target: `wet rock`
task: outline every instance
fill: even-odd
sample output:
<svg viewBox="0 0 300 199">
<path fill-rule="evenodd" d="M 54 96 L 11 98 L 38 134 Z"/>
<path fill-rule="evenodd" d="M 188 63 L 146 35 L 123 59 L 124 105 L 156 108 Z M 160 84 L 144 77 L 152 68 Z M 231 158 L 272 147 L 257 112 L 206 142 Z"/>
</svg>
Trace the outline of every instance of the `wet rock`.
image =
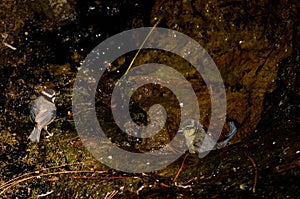
<svg viewBox="0 0 300 199">
<path fill-rule="evenodd" d="M 299 2 L 261 1 L 224 2 L 210 1 L 157 1 L 151 12 L 153 16 L 147 15 L 154 1 L 148 1 L 144 4 L 139 1 L 131 1 L 130 7 L 126 2 L 82 1 L 58 1 L 39 0 L 39 5 L 30 4 L 26 1 L 0 1 L 1 33 L 7 33 L 6 42 L 17 49 L 13 50 L 0 43 L 0 141 L 0 193 L 3 198 L 21 198 L 36 197 L 54 190 L 48 197 L 65 198 L 87 197 L 102 198 L 116 190 L 119 198 L 129 198 L 142 196 L 167 197 L 216 197 L 231 198 L 252 197 L 298 197 L 299 186 L 296 182 L 299 178 L 299 135 L 297 114 L 298 110 L 299 86 L 297 82 L 299 71 L 299 48 L 291 45 L 292 40 L 299 41 L 294 35 L 299 35 L 299 26 L 293 21 L 298 18 Z M 158 19 L 162 19 L 158 25 L 178 30 L 194 38 L 211 54 L 222 74 L 227 90 L 228 116 L 239 123 L 238 134 L 240 142 L 217 151 L 213 151 L 203 159 L 188 154 L 164 169 L 151 173 L 130 175 L 113 170 L 95 160 L 87 151 L 80 140 L 75 129 L 71 111 L 72 103 L 72 87 L 77 70 L 81 62 L 94 46 L 109 36 L 130 28 L 153 24 Z M 50 139 L 44 139 L 39 145 L 27 144 L 27 138 L 33 126 L 29 119 L 29 104 L 36 94 L 35 90 L 42 85 L 53 87 L 61 91 L 57 98 L 58 112 L 58 119 L 52 123 L 49 129 L 56 134 Z M 170 106 L 177 103 L 175 97 L 170 100 L 171 92 L 158 86 L 150 86 L 140 90 L 133 97 L 136 104 L 131 107 L 139 113 L 147 112 L 147 108 L 160 101 L 151 101 L 151 94 L 155 100 L 165 95 L 165 106 L 168 113 L 173 114 L 161 136 L 145 141 L 145 145 L 136 146 L 137 149 L 146 150 L 160 146 L 168 142 L 178 128 L 178 107 Z M 201 109 L 201 121 L 206 128 L 209 124 L 209 95 L 205 84 L 198 73 L 187 63 L 177 58 L 156 51 L 148 53 L 142 51 L 135 64 L 157 61 L 171 65 L 180 70 L 191 83 L 196 92 Z M 116 64 L 111 72 L 123 71 L 133 58 L 132 53 Z M 107 124 L 109 137 L 117 138 L 115 127 L 106 122 L 111 118 L 102 117 L 98 120 Z M 96 96 L 98 107 L 110 108 L 111 104 L 108 97 L 104 94 L 103 98 Z M 104 78 L 99 87 L 109 90 L 113 85 L 110 78 Z M 137 114 L 132 117 L 147 123 L 147 118 L 144 113 L 142 119 Z M 114 144 L 122 146 L 122 141 L 126 139 L 126 134 Z M 172 181 L 179 169 L 182 169 L 176 182 Z M 256 185 L 254 180 L 256 168 L 258 172 Z M 6 187 L 9 182 L 14 182 L 11 187 Z M 147 11 L 137 13 L 141 8 Z M 96 145 L 96 150 L 103 149 Z"/>
<path fill-rule="evenodd" d="M 71 0 L 38 0 L 33 2 L 32 1 L 32 6 L 33 10 L 34 10 L 41 15 L 44 16 L 48 17 L 50 20 L 50 22 L 53 22 L 60 25 L 66 22 L 70 21 L 75 20 L 76 16 L 75 5 L 77 3 Z"/>
<path fill-rule="evenodd" d="M 287 20 L 296 15 L 296 3 L 291 13 L 290 7 L 281 2 L 274 6 L 266 2 L 255 2 L 246 1 L 242 3 L 210 1 L 175 1 L 170 0 L 162 2 L 156 2 L 152 10 L 152 17 L 161 20 L 161 25 L 176 30 L 180 31 L 190 36 L 200 43 L 209 53 L 216 63 L 223 77 L 227 90 L 227 116 L 235 120 L 241 125 L 234 141 L 240 140 L 253 132 L 256 128 L 261 118 L 261 114 L 263 109 L 263 102 L 266 94 L 272 92 L 276 87 L 276 81 L 278 67 L 276 64 L 285 57 L 289 56 L 292 50 L 290 34 L 291 35 L 293 31 L 293 24 Z M 205 103 L 204 112 L 209 112 L 205 107 L 209 107 L 209 101 L 206 100 L 199 103 Z M 206 121 L 208 116 L 207 114 L 202 120 Z M 257 15 L 258 11 L 262 15 Z"/>
</svg>

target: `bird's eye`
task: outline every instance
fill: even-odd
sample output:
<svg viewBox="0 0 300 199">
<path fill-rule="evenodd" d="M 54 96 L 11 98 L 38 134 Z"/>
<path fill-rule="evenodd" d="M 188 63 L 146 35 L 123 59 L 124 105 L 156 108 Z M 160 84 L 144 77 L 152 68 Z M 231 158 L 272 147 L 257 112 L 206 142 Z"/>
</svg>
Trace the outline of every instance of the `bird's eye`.
<svg viewBox="0 0 300 199">
<path fill-rule="evenodd" d="M 196 125 L 190 124 L 186 126 L 185 125 L 185 129 L 189 130 L 194 129 L 196 129 L 195 126 Z"/>
</svg>

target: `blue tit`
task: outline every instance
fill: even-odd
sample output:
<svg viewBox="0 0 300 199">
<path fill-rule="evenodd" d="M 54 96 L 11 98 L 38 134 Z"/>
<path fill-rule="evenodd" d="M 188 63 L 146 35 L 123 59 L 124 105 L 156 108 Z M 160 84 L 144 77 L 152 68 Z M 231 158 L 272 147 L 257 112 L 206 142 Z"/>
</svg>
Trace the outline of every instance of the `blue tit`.
<svg viewBox="0 0 300 199">
<path fill-rule="evenodd" d="M 202 143 L 205 137 L 206 133 L 201 123 L 195 120 L 191 119 L 188 119 L 183 122 L 181 131 L 183 132 L 186 140 L 186 144 L 188 147 L 190 153 L 195 153 L 196 151 L 197 145 Z"/>
</svg>

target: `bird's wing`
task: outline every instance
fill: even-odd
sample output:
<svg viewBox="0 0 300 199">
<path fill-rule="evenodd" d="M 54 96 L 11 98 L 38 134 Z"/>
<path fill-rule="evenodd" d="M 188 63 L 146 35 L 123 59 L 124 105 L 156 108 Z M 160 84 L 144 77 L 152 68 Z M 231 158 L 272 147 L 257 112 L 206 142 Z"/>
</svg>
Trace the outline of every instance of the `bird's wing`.
<svg viewBox="0 0 300 199">
<path fill-rule="evenodd" d="M 43 109 L 44 110 L 40 110 L 36 116 L 35 119 L 35 121 L 38 127 L 41 129 L 48 125 L 52 120 L 53 118 L 53 114 L 51 114 L 53 113 L 49 114 L 49 110 Z"/>
<path fill-rule="evenodd" d="M 31 105 L 30 112 L 30 116 L 32 121 L 35 122 L 35 117 L 38 111 L 37 109 L 37 105 L 36 101 L 33 101 Z"/>
</svg>

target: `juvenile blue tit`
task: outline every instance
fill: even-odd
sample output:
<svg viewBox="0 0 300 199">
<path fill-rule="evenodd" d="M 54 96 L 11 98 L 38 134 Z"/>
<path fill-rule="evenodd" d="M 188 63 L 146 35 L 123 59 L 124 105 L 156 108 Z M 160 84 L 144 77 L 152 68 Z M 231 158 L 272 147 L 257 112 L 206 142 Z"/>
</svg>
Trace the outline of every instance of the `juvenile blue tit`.
<svg viewBox="0 0 300 199">
<path fill-rule="evenodd" d="M 203 128 L 202 124 L 197 121 L 192 119 L 189 119 L 184 121 L 182 126 L 183 126 L 181 131 L 183 132 L 186 140 L 186 144 L 188 147 L 190 153 L 195 153 L 197 148 L 197 145 L 202 143 L 205 137 L 206 133 L 204 129 Z"/>
<path fill-rule="evenodd" d="M 54 102 L 55 98 L 55 91 L 51 89 L 44 89 L 46 90 L 42 91 L 39 97 L 33 101 L 30 110 L 30 114 L 31 118 L 35 125 L 33 130 L 28 138 L 29 139 L 33 142 L 39 142 L 40 138 L 41 130 L 45 129 L 50 137 L 54 134 L 48 132 L 47 127 L 54 119 L 56 116 L 56 107 Z"/>
</svg>

